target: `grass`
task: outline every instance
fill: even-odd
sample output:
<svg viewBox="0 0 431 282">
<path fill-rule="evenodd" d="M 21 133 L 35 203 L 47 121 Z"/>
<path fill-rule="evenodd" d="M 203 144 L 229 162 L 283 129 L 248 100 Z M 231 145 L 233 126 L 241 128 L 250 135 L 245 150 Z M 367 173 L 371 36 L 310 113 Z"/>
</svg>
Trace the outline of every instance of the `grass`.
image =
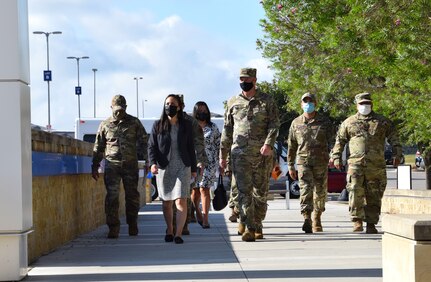
<svg viewBox="0 0 431 282">
<path fill-rule="evenodd" d="M 412 154 L 408 155 L 404 155 L 405 159 L 405 164 L 408 164 L 414 167 L 415 167 L 415 160 L 416 156 L 415 154 Z"/>
</svg>

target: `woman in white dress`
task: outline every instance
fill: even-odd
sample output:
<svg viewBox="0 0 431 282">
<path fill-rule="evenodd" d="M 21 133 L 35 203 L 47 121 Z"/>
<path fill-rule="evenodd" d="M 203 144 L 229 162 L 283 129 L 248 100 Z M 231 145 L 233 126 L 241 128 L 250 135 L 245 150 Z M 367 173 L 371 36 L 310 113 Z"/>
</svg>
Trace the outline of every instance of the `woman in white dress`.
<svg viewBox="0 0 431 282">
<path fill-rule="evenodd" d="M 190 196 L 190 183 L 191 177 L 196 177 L 196 158 L 193 140 L 193 131 L 191 122 L 183 118 L 183 113 L 180 104 L 180 96 L 173 94 L 169 94 L 165 100 L 163 111 L 160 119 L 154 123 L 148 146 L 148 156 L 151 173 L 156 175 L 156 180 L 159 197 L 163 202 L 163 213 L 167 227 L 166 230 L 165 241 L 170 242 L 174 241 L 177 245 L 183 243 L 181 236 L 182 232 L 187 216 L 187 200 Z M 174 201 L 177 209 L 176 218 L 176 234 L 173 234 L 173 203 Z"/>
</svg>

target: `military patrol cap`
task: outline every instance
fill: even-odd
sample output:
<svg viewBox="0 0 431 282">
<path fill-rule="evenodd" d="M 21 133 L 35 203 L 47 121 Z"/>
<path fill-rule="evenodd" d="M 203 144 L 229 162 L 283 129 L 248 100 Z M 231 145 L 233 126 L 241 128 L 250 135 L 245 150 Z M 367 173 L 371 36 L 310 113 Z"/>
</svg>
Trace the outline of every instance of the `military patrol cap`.
<svg viewBox="0 0 431 282">
<path fill-rule="evenodd" d="M 121 95 L 115 95 L 112 100 L 112 104 L 111 102 L 112 108 L 114 110 L 121 110 L 121 109 L 125 110 L 127 106 L 125 97 Z"/>
<path fill-rule="evenodd" d="M 303 100 L 308 97 L 309 98 L 313 101 L 316 102 L 316 97 L 315 95 L 308 92 L 304 94 L 303 94 L 301 98 L 301 101 L 305 101 Z"/>
<path fill-rule="evenodd" d="M 257 70 L 254 68 L 241 68 L 239 77 L 251 77 L 256 78 L 256 74 Z"/>
<path fill-rule="evenodd" d="M 357 104 L 364 102 L 372 102 L 371 95 L 371 94 L 364 92 L 366 93 L 361 93 L 356 95 L 355 98 L 356 105 Z"/>
</svg>

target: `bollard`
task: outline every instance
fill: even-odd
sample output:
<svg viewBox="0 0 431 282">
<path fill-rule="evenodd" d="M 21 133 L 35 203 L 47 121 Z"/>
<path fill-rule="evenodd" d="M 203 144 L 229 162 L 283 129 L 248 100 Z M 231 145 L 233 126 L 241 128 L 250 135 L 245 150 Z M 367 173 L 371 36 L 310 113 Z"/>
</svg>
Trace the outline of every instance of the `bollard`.
<svg viewBox="0 0 431 282">
<path fill-rule="evenodd" d="M 412 189 L 412 177 L 411 166 L 409 165 L 400 165 L 396 168 L 397 172 L 397 189 L 413 190 Z"/>
<path fill-rule="evenodd" d="M 286 209 L 289 210 L 290 208 L 290 195 L 289 184 L 289 180 L 286 180 L 286 192 L 285 197 L 286 205 Z"/>
</svg>

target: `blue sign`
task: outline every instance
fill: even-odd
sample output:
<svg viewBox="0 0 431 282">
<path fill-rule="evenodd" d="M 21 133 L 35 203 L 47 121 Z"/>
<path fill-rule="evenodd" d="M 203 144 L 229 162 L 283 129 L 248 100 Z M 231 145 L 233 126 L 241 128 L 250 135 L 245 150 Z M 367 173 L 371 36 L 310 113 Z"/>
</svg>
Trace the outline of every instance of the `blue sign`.
<svg viewBox="0 0 431 282">
<path fill-rule="evenodd" d="M 75 89 L 75 94 L 77 95 L 81 95 L 81 87 L 80 86 L 76 86 Z"/>
<path fill-rule="evenodd" d="M 44 81 L 51 81 L 52 79 L 52 74 L 50 70 L 44 70 Z"/>
</svg>

